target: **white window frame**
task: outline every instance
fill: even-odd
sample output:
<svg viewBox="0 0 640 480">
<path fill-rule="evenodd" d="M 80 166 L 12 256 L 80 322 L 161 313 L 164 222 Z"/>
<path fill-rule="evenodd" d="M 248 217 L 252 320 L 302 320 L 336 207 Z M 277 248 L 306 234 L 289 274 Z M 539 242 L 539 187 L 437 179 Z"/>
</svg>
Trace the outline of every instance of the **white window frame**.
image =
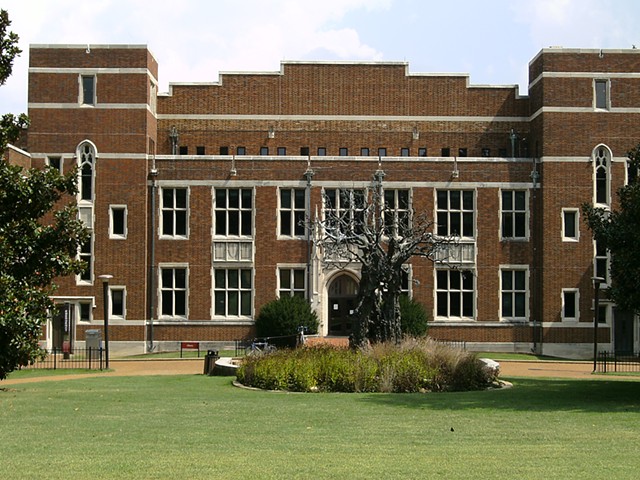
<svg viewBox="0 0 640 480">
<path fill-rule="evenodd" d="M 593 108 L 596 110 L 605 111 L 609 111 L 611 107 L 611 98 L 610 94 L 611 88 L 611 83 L 610 79 L 606 78 L 593 78 Z M 605 96 L 604 100 L 605 106 L 598 106 L 598 85 L 603 84 L 605 87 L 604 96 Z"/>
<path fill-rule="evenodd" d="M 307 293 L 307 272 L 306 265 L 298 265 L 280 264 L 276 270 L 276 286 L 277 284 L 276 296 L 280 299 L 285 292 L 290 296 L 299 296 L 306 299 Z M 302 272 L 303 278 L 303 286 L 300 288 L 295 288 L 295 272 Z M 289 288 L 282 287 L 282 275 L 285 271 L 289 271 Z"/>
<path fill-rule="evenodd" d="M 64 166 L 64 157 L 62 156 L 50 155 L 52 156 L 47 156 L 46 161 L 47 166 L 53 167 L 51 163 L 52 159 L 55 159 L 59 161 L 59 167 L 54 167 L 61 174 L 63 174 Z"/>
<path fill-rule="evenodd" d="M 562 321 L 567 322 L 578 322 L 580 318 L 580 292 L 578 288 L 563 288 L 561 295 L 561 315 Z M 574 299 L 575 305 L 574 304 L 575 313 L 575 317 L 569 317 L 565 316 L 566 310 L 566 300 L 565 293 L 575 293 Z"/>
<path fill-rule="evenodd" d="M 591 160 L 593 164 L 593 204 L 599 207 L 608 208 L 611 204 L 611 166 L 613 159 L 613 155 L 611 149 L 604 144 L 600 144 L 593 149 Z M 605 202 L 598 202 L 598 171 L 603 169 L 606 176 L 605 181 Z"/>
<path fill-rule="evenodd" d="M 253 238 L 255 229 L 255 190 L 250 187 L 245 187 L 239 186 L 237 187 L 214 187 L 212 191 L 213 201 L 213 237 L 218 239 L 225 238 L 236 239 L 238 238 L 249 239 Z M 230 223 L 229 216 L 229 212 L 238 212 L 238 234 L 229 234 L 229 227 Z M 229 190 L 237 190 L 239 196 L 238 207 L 228 207 Z M 217 217 L 219 212 L 225 212 L 225 232 L 221 234 L 218 230 Z M 228 206 L 222 207 L 218 207 L 217 202 L 217 193 L 222 190 L 226 191 L 225 197 Z M 242 219 L 244 215 L 249 215 L 251 226 L 248 234 L 242 232 Z M 248 207 L 243 204 L 242 195 L 242 190 L 247 190 L 251 192 L 251 205 Z"/>
<path fill-rule="evenodd" d="M 109 238 L 111 239 L 122 240 L 127 238 L 128 234 L 128 209 L 127 205 L 116 204 L 109 206 Z M 114 228 L 114 210 L 123 211 L 123 233 L 115 233 Z"/>
<path fill-rule="evenodd" d="M 159 209 L 160 213 L 159 217 L 159 238 L 164 239 L 185 240 L 189 239 L 190 227 L 190 188 L 183 186 L 164 186 L 158 190 L 160 196 L 159 203 Z M 173 233 L 164 233 L 164 212 L 173 212 Z M 185 218 L 185 234 L 176 234 L 176 215 L 181 212 L 184 212 Z M 186 207 L 176 207 L 175 202 L 175 190 L 186 190 Z M 169 206 L 164 206 L 164 194 L 165 190 L 173 190 L 173 205 Z"/>
<path fill-rule="evenodd" d="M 125 320 L 127 315 L 126 316 L 127 308 L 127 295 L 126 286 L 118 285 L 109 285 L 109 308 L 110 318 L 120 320 Z M 114 291 L 122 292 L 122 314 L 115 314 L 113 308 L 113 293 Z"/>
<path fill-rule="evenodd" d="M 611 259 L 611 255 L 609 251 L 610 250 L 606 250 L 604 255 L 598 255 L 598 244 L 594 239 L 593 243 L 594 253 L 593 267 L 594 275 L 604 279 L 605 281 L 600 284 L 600 288 L 608 288 L 610 279 Z M 604 276 L 599 273 L 601 269 L 597 266 L 599 262 L 605 262 L 605 274 Z"/>
<path fill-rule="evenodd" d="M 406 232 L 399 231 L 400 221 L 402 217 L 406 217 L 406 224 L 403 228 L 410 229 L 412 225 L 412 190 L 408 188 L 394 188 L 392 189 L 384 189 L 383 194 L 383 215 L 385 226 L 385 234 L 388 235 L 391 233 L 395 236 L 403 236 Z M 401 208 L 399 197 L 400 192 L 407 192 L 407 203 L 406 208 Z M 387 204 L 387 192 L 393 192 L 393 205 L 389 206 Z M 391 225 L 387 220 L 387 216 L 392 216 Z"/>
<path fill-rule="evenodd" d="M 562 208 L 561 213 L 561 229 L 562 227 L 561 236 L 563 242 L 578 242 L 580 237 L 579 224 L 579 209 L 575 208 Z M 567 229 L 566 214 L 570 213 L 574 215 L 574 225 L 575 237 L 567 236 Z"/>
<path fill-rule="evenodd" d="M 364 188 L 357 188 L 327 187 L 323 189 L 323 220 L 330 220 L 332 217 L 338 219 L 338 224 L 335 228 L 348 228 L 351 230 L 357 223 L 357 221 L 361 221 L 364 214 L 364 209 L 367 203 L 368 195 L 368 191 Z M 330 205 L 326 202 L 329 198 L 329 191 L 335 192 L 334 205 Z M 356 199 L 360 194 L 363 202 L 358 206 Z M 334 228 L 328 225 L 331 223 L 327 221 L 325 228 Z M 347 206 L 343 205 L 347 199 Z M 342 222 L 340 219 L 346 219 Z"/>
<path fill-rule="evenodd" d="M 450 218 L 452 214 L 460 214 L 460 227 L 462 231 L 458 235 L 461 240 L 475 240 L 477 233 L 477 192 L 472 189 L 452 189 L 444 188 L 442 189 L 434 189 L 434 202 L 436 225 L 436 233 L 441 236 L 451 236 L 452 234 Z M 472 236 L 467 236 L 463 235 L 464 231 L 464 214 L 472 214 Z M 460 192 L 460 209 L 451 209 L 451 192 Z M 438 192 L 447 192 L 447 209 L 439 208 L 438 201 Z M 439 216 L 441 213 L 447 215 L 447 233 L 440 233 Z M 468 209 L 464 208 L 464 192 L 470 192 L 472 195 L 472 208 Z"/>
<path fill-rule="evenodd" d="M 254 311 L 254 305 L 255 297 L 254 293 L 255 277 L 255 273 L 253 267 L 248 265 L 246 266 L 237 265 L 229 266 L 216 266 L 212 270 L 212 292 L 213 296 L 212 305 L 212 318 L 220 320 L 244 320 L 251 319 Z M 229 312 L 229 294 L 233 292 L 237 293 L 237 304 L 238 308 L 236 312 Z M 229 286 L 229 273 L 232 269 L 238 271 L 238 283 L 237 287 Z M 217 312 L 217 302 L 216 298 L 219 293 L 224 293 L 224 314 Z M 250 297 L 249 313 L 242 313 L 242 298 L 243 294 L 248 294 Z M 217 285 L 217 271 L 225 271 L 225 286 L 221 287 Z M 242 284 L 242 271 L 248 271 L 251 284 L 248 286 Z"/>
<path fill-rule="evenodd" d="M 307 217 L 307 205 L 308 201 L 306 188 L 278 188 L 278 211 L 277 234 L 278 238 L 285 239 L 301 239 L 306 237 L 306 227 L 301 228 L 303 231 L 299 234 L 296 233 L 296 227 L 298 223 L 297 217 L 302 216 L 303 223 Z M 289 220 L 289 226 L 291 234 L 286 234 L 282 233 L 283 221 L 282 217 L 284 213 L 288 213 L 290 217 Z M 290 200 L 290 207 L 282 207 L 282 191 L 289 191 L 291 195 Z M 301 191 L 303 192 L 303 206 L 299 207 L 296 203 L 296 192 Z"/>
<path fill-rule="evenodd" d="M 527 322 L 530 315 L 530 281 L 529 267 L 526 265 L 501 265 L 499 271 L 499 290 L 500 320 L 506 322 Z M 515 312 L 515 303 L 514 298 L 516 294 L 524 292 L 525 298 L 525 309 L 524 316 L 518 316 L 514 315 L 508 316 L 505 315 L 503 297 L 505 293 L 510 293 L 512 297 L 512 312 Z M 524 272 L 524 282 L 525 280 L 524 290 L 515 289 L 515 284 L 512 284 L 512 288 L 508 290 L 504 290 L 503 279 L 503 273 Z"/>
<path fill-rule="evenodd" d="M 470 269 L 440 268 L 434 269 L 434 308 L 435 312 L 434 319 L 441 321 L 475 321 L 477 314 L 477 285 L 474 271 Z M 451 289 L 451 273 L 460 273 L 461 275 L 465 273 L 472 276 L 472 290 L 464 289 L 463 286 L 464 279 L 461 277 L 460 289 Z M 451 302 L 452 294 L 458 292 L 461 294 L 460 301 L 460 316 L 451 315 Z M 471 292 L 472 298 L 472 303 L 471 308 L 472 312 L 471 316 L 464 315 L 464 300 L 462 294 Z M 447 315 L 440 315 L 438 311 L 439 307 L 438 295 L 442 293 L 447 294 Z M 438 281 L 438 273 L 442 271 L 447 272 L 447 289 L 441 288 Z"/>
<path fill-rule="evenodd" d="M 500 205 L 500 238 L 504 241 L 528 241 L 530 236 L 529 223 L 530 208 L 529 207 L 529 191 L 522 189 L 509 189 L 505 188 L 500 190 L 500 195 L 499 199 Z M 524 236 L 516 236 L 516 215 L 524 215 Z M 511 220 L 511 225 L 513 232 L 512 236 L 506 237 L 504 231 L 504 216 L 509 213 L 512 215 Z M 520 192 L 524 193 L 524 210 L 517 210 L 515 207 L 515 192 Z M 513 204 L 511 209 L 506 210 L 503 201 L 503 193 L 511 191 Z"/>
<path fill-rule="evenodd" d="M 79 97 L 78 101 L 81 106 L 92 107 L 97 104 L 97 76 L 94 74 L 80 74 L 79 77 Z M 85 91 L 84 82 L 85 78 L 93 78 L 92 93 L 92 102 L 85 102 Z"/>
<path fill-rule="evenodd" d="M 189 264 L 183 263 L 160 263 L 158 266 L 158 281 L 157 285 L 158 305 L 158 319 L 177 320 L 187 320 L 189 317 L 189 281 L 190 273 Z M 162 312 L 163 306 L 163 297 L 162 295 L 164 291 L 170 291 L 174 292 L 179 291 L 185 291 L 185 296 L 184 315 L 175 314 L 175 293 L 173 297 L 173 314 L 169 315 Z M 185 289 L 172 287 L 171 289 L 163 287 L 162 275 L 163 271 L 169 269 L 174 270 L 174 284 L 175 282 L 175 270 L 180 269 L 185 270 Z"/>
</svg>

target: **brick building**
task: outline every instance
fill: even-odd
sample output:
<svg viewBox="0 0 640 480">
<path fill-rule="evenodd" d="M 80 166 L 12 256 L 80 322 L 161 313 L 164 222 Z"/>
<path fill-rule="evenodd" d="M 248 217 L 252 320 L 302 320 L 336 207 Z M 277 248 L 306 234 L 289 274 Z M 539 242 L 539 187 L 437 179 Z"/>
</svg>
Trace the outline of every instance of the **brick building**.
<svg viewBox="0 0 640 480">
<path fill-rule="evenodd" d="M 216 83 L 172 84 L 168 93 L 158 94 L 158 65 L 145 45 L 88 46 L 34 45 L 30 47 L 28 152 L 34 165 L 50 164 L 63 171 L 79 166 L 78 211 L 93 235 L 79 254 L 91 266 L 84 275 L 61 280 L 55 301 L 68 304 L 73 314 L 71 340 L 81 343 L 86 331 L 103 325 L 102 274 L 110 274 L 110 339 L 114 348 L 174 348 L 179 341 L 201 341 L 216 345 L 252 335 L 254 318 L 262 305 L 282 294 L 305 295 L 320 316 L 322 335 L 346 335 L 359 273 L 357 267 L 324 270 L 312 237 L 299 220 L 323 215 L 323 192 L 336 199 L 337 209 L 355 193 L 371 187 L 375 171 L 384 171 L 385 196 L 398 212 L 416 210 L 438 220 L 437 233 L 460 235 L 456 268 L 415 258 L 407 267 L 406 288 L 433 316 L 429 334 L 440 339 L 466 341 L 470 349 L 538 352 L 587 358 L 593 350 L 594 276 L 607 277 L 608 253 L 595 245 L 579 211 L 583 201 L 614 207 L 615 191 L 627 181 L 626 152 L 640 141 L 640 51 L 544 49 L 529 64 L 529 96 L 520 96 L 516 86 L 473 86 L 466 75 L 410 73 L 406 63 L 284 62 L 279 72 L 224 73 Z M 598 340 L 602 347 L 637 350 L 640 339 L 638 320 L 602 299 Z M 45 335 L 49 345 L 62 341 L 56 316 Z"/>
</svg>

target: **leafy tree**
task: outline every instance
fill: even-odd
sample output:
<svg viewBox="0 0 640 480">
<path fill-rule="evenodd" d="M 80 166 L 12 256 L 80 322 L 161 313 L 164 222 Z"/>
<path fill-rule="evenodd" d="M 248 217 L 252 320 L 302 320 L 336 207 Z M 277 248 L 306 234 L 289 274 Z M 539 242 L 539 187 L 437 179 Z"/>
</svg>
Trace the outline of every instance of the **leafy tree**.
<svg viewBox="0 0 640 480">
<path fill-rule="evenodd" d="M 355 316 L 357 321 L 352 338 L 352 345 L 358 347 L 363 346 L 368 342 L 399 342 L 402 337 L 400 299 L 406 264 L 413 257 L 423 257 L 435 261 L 443 261 L 447 258 L 448 247 L 457 241 L 452 237 L 438 237 L 433 234 L 434 223 L 425 216 L 410 210 L 408 197 L 402 200 L 403 205 L 393 205 L 401 201 L 386 194 L 383 184 L 384 172 L 379 169 L 374 175 L 371 187 L 368 191 L 346 190 L 340 192 L 340 199 L 333 198 L 325 193 L 325 219 L 316 223 L 316 230 L 319 234 L 316 243 L 322 250 L 322 261 L 326 267 L 345 268 L 352 263 L 360 266 L 360 278 Z M 340 208 L 335 208 L 334 202 L 340 202 Z"/>
<path fill-rule="evenodd" d="M 20 132 L 28 123 L 26 116 L 3 115 L 0 129 L 0 153 L 4 154 L 0 161 L 0 381 L 9 373 L 20 366 L 26 366 L 42 354 L 38 343 L 43 325 L 54 306 L 50 296 L 54 289 L 52 283 L 55 277 L 81 272 L 84 267 L 83 263 L 76 259 L 79 246 L 87 237 L 86 229 L 78 219 L 76 207 L 70 204 L 51 213 L 66 195 L 75 195 L 77 191 L 77 176 L 74 171 L 64 177 L 53 168 L 24 170 L 18 166 L 10 165 L 4 155 L 8 143 L 16 140 Z M 18 36 L 6 31 L 10 23 L 7 12 L 2 10 L 0 14 L 0 85 L 4 84 L 11 71 L 13 58 L 21 52 L 17 46 Z"/>
<path fill-rule="evenodd" d="M 619 209 L 615 211 L 594 207 L 588 204 L 583 204 L 583 215 L 596 241 L 607 249 L 611 253 L 609 297 L 621 308 L 640 314 L 640 181 L 638 177 L 638 169 L 640 165 L 640 144 L 628 152 L 629 163 L 628 173 L 629 183 L 618 191 Z"/>
</svg>

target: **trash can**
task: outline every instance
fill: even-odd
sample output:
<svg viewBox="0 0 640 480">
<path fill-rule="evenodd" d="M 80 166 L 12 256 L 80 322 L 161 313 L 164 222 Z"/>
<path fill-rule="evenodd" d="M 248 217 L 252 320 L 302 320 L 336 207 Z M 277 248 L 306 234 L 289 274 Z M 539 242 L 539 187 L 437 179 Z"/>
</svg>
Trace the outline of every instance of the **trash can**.
<svg viewBox="0 0 640 480">
<path fill-rule="evenodd" d="M 219 352 L 215 350 L 208 350 L 206 355 L 204 359 L 204 369 L 203 374 L 211 376 L 214 375 L 215 363 L 219 358 Z"/>
<path fill-rule="evenodd" d="M 98 351 L 101 345 L 101 331 L 94 329 L 90 329 L 85 331 L 85 347 L 88 351 L 90 349 Z"/>
</svg>

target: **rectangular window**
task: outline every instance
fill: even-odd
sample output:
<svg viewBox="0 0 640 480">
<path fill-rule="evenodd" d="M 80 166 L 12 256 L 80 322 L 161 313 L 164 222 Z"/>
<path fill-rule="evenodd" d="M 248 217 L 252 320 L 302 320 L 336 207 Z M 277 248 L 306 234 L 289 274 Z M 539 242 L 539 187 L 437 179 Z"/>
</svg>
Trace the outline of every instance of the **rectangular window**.
<svg viewBox="0 0 640 480">
<path fill-rule="evenodd" d="M 230 317 L 251 316 L 252 310 L 252 269 L 216 269 L 214 272 L 214 312 L 216 316 Z"/>
<path fill-rule="evenodd" d="M 196 155 L 205 155 L 205 146 L 196 146 Z"/>
<path fill-rule="evenodd" d="M 408 148 L 401 148 L 400 155 L 402 157 L 409 157 L 410 155 L 410 149 Z"/>
<path fill-rule="evenodd" d="M 610 259 L 609 252 L 604 246 L 601 242 L 595 242 L 595 264 L 594 266 L 595 276 L 604 279 L 604 284 L 609 284 L 609 270 L 610 266 L 609 263 Z"/>
<path fill-rule="evenodd" d="M 242 146 L 238 146 L 236 149 L 236 154 L 239 155 L 246 155 L 246 147 Z"/>
<path fill-rule="evenodd" d="M 161 198 L 161 228 L 162 236 L 174 238 L 187 238 L 188 234 L 188 189 L 184 188 L 163 188 Z"/>
<path fill-rule="evenodd" d="M 286 156 L 286 147 L 277 147 L 277 155 L 280 156 Z"/>
<path fill-rule="evenodd" d="M 444 157 L 449 157 L 450 155 L 450 148 L 448 147 L 443 147 L 441 150 L 441 156 Z"/>
<path fill-rule="evenodd" d="M 418 149 L 418 156 L 421 157 L 427 157 L 427 148 L 425 147 L 421 147 L 419 148 Z"/>
<path fill-rule="evenodd" d="M 309 147 L 305 146 L 300 148 L 300 155 L 303 156 L 308 156 L 310 155 L 310 151 Z"/>
<path fill-rule="evenodd" d="M 160 310 L 161 317 L 170 318 L 187 318 L 187 312 L 188 274 L 186 267 L 164 267 L 160 266 L 160 293 L 161 297 L 160 306 Z"/>
<path fill-rule="evenodd" d="M 526 320 L 528 311 L 527 298 L 527 271 L 524 269 L 505 269 L 501 271 L 501 319 L 509 321 L 522 321 Z"/>
<path fill-rule="evenodd" d="M 96 83 L 96 77 L 93 75 L 84 75 L 81 77 L 82 87 L 82 105 L 95 105 L 96 101 L 96 91 L 95 87 Z"/>
<path fill-rule="evenodd" d="M 259 153 L 261 156 L 265 156 L 269 155 L 269 148 L 266 146 L 262 146 L 264 147 L 260 147 L 260 149 Z"/>
<path fill-rule="evenodd" d="M 527 239 L 527 192 L 523 190 L 503 190 L 501 193 L 501 238 L 506 239 Z"/>
<path fill-rule="evenodd" d="M 562 320 L 577 321 L 579 317 L 579 291 L 576 289 L 562 289 Z"/>
<path fill-rule="evenodd" d="M 48 157 L 47 160 L 47 164 L 52 168 L 56 170 L 60 173 L 63 173 L 63 165 L 62 158 L 60 157 Z"/>
<path fill-rule="evenodd" d="M 215 213 L 215 235 L 220 236 L 252 236 L 253 194 L 252 189 L 235 189 L 215 188 L 215 205 L 214 209 Z"/>
<path fill-rule="evenodd" d="M 325 189 L 325 195 L 324 214 L 326 222 L 326 228 L 332 231 L 338 231 L 343 233 L 357 231 L 363 227 L 364 219 L 365 195 L 364 190 L 356 189 Z"/>
<path fill-rule="evenodd" d="M 91 233 L 89 238 L 82 244 L 80 248 L 79 259 L 85 262 L 85 268 L 79 276 L 79 280 L 84 283 L 88 282 L 92 282 L 93 278 L 93 234 Z"/>
<path fill-rule="evenodd" d="M 110 214 L 109 221 L 109 238 L 114 239 L 126 239 L 127 235 L 127 207 L 120 205 L 111 205 L 109 210 Z"/>
<path fill-rule="evenodd" d="M 306 189 L 280 189 L 280 206 L 279 211 L 280 229 L 279 233 L 281 236 L 294 237 L 300 237 L 305 235 Z"/>
<path fill-rule="evenodd" d="M 320 156 L 326 156 L 327 154 L 327 152 L 326 147 L 318 147 L 317 151 L 317 155 Z"/>
<path fill-rule="evenodd" d="M 600 109 L 609 109 L 609 84 L 608 80 L 594 80 L 594 86 L 595 108 Z"/>
<path fill-rule="evenodd" d="M 279 284 L 278 293 L 279 297 L 290 296 L 297 296 L 304 298 L 306 294 L 306 272 L 304 268 L 281 268 L 279 271 Z"/>
<path fill-rule="evenodd" d="M 222 155 L 229 155 L 229 147 L 227 146 L 220 146 L 219 150 L 219 154 Z"/>
<path fill-rule="evenodd" d="M 467 148 L 459 148 L 458 151 L 458 157 L 467 157 L 467 152 L 468 152 Z"/>
<path fill-rule="evenodd" d="M 380 147 L 382 148 L 378 148 L 378 156 L 381 157 L 386 157 L 387 155 L 387 149 L 384 147 Z"/>
<path fill-rule="evenodd" d="M 126 291 L 124 287 L 113 286 L 115 287 L 110 287 L 111 300 L 110 309 L 110 316 L 114 318 L 125 319 L 126 315 Z"/>
<path fill-rule="evenodd" d="M 362 147 L 360 150 L 360 155 L 363 156 L 370 156 L 370 149 L 366 147 Z"/>
<path fill-rule="evenodd" d="M 348 148 L 344 147 L 340 147 L 339 150 L 339 155 L 342 156 L 348 156 Z"/>
<path fill-rule="evenodd" d="M 474 238 L 474 219 L 475 215 L 474 194 L 473 190 L 438 190 L 436 200 L 437 234 L 441 236 L 458 236 L 466 238 Z"/>
<path fill-rule="evenodd" d="M 578 223 L 579 215 L 577 209 L 562 209 L 562 237 L 563 241 L 579 241 L 579 228 Z"/>
<path fill-rule="evenodd" d="M 394 190 L 392 189 L 386 189 L 384 192 L 384 205 L 383 214 L 385 226 L 385 234 L 389 236 L 404 236 L 410 226 L 410 214 L 411 210 L 410 203 L 410 195 L 409 190 L 403 189 Z"/>
<path fill-rule="evenodd" d="M 188 146 L 186 146 L 182 145 L 184 146 L 179 146 L 179 155 L 188 155 L 189 149 L 188 151 Z"/>
<path fill-rule="evenodd" d="M 474 276 L 472 271 L 439 269 L 436 272 L 436 312 L 438 317 L 450 319 L 474 319 Z"/>
<path fill-rule="evenodd" d="M 490 148 L 482 148 L 482 157 L 490 157 L 491 152 Z"/>
<path fill-rule="evenodd" d="M 89 302 L 80 302 L 78 305 L 79 322 L 90 322 L 92 318 L 92 304 Z"/>
</svg>

